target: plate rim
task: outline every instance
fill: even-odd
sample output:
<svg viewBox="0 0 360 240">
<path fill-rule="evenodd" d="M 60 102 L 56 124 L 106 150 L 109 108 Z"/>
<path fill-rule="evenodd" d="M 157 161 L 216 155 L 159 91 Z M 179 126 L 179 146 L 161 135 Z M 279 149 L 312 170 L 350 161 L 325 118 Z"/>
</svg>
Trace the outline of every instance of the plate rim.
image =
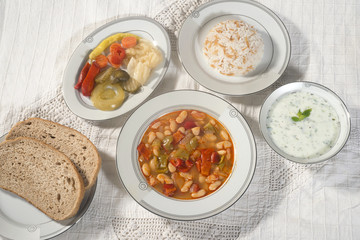
<svg viewBox="0 0 360 240">
<path fill-rule="evenodd" d="M 167 72 L 169 67 L 172 54 L 171 48 L 171 44 L 169 35 L 167 31 L 160 23 L 153 19 L 146 16 L 129 16 L 125 17 L 120 17 L 102 25 L 94 30 L 89 34 L 82 40 L 80 42 L 74 50 L 69 58 L 62 77 L 62 82 L 61 86 L 62 94 L 65 103 L 68 108 L 72 113 L 81 118 L 86 120 L 93 121 L 100 121 L 113 119 L 117 117 L 122 116 L 135 109 L 150 97 L 163 80 Z M 163 68 L 163 70 L 159 76 L 160 79 L 148 96 L 147 96 L 137 105 L 133 107 L 127 111 L 120 114 L 115 114 L 114 116 L 106 117 L 92 117 L 92 118 L 81 116 L 74 108 L 66 99 L 65 86 L 65 74 L 68 70 L 69 62 L 73 57 L 76 51 L 80 48 L 82 44 L 84 44 L 95 35 L 99 32 L 105 29 L 110 26 L 119 22 L 129 21 L 130 20 L 141 20 L 149 22 L 153 24 L 159 28 L 164 35 L 166 42 L 166 50 L 169 55 L 164 57 L 165 62 Z"/>
<path fill-rule="evenodd" d="M 219 207 L 217 212 L 209 214 L 205 213 L 201 214 L 202 215 L 200 218 L 196 218 L 193 216 L 190 218 L 186 217 L 186 218 L 183 217 L 179 218 L 171 217 L 167 214 L 166 216 L 162 215 L 151 208 L 151 205 L 142 203 L 137 200 L 130 192 L 128 188 L 125 184 L 121 176 L 119 168 L 119 157 L 117 153 L 119 145 L 119 141 L 125 125 L 131 117 L 138 109 L 135 110 L 126 120 L 120 132 L 117 140 L 116 149 L 116 159 L 115 157 L 117 173 L 121 183 L 124 188 L 134 201 L 140 206 L 152 213 L 163 218 L 172 220 L 181 221 L 195 221 L 209 218 L 217 215 L 223 212 L 228 209 L 236 203 L 246 192 L 251 184 L 255 174 L 257 164 L 258 156 L 257 149 L 257 145 L 254 134 L 248 122 L 240 112 L 237 108 L 234 107 L 231 103 L 224 99 L 210 92 L 206 92 L 198 90 L 188 89 L 182 89 L 180 90 L 171 90 L 164 93 L 146 101 L 147 102 L 152 100 L 158 97 L 176 92 L 191 92 L 196 93 L 207 94 L 219 99 L 226 103 L 227 105 L 232 107 L 240 116 L 244 122 L 246 126 L 248 133 L 251 135 L 250 144 L 254 151 L 248 173 L 249 177 L 243 182 L 247 184 L 246 185 L 241 193 L 237 195 L 233 195 L 228 204 L 229 205 L 224 208 Z"/>
<path fill-rule="evenodd" d="M 258 120 L 258 125 L 262 136 L 266 142 L 269 147 L 281 157 L 292 162 L 304 165 L 309 164 L 315 164 L 324 162 L 334 157 L 342 151 L 348 141 L 350 137 L 351 129 L 351 116 L 348 108 L 343 99 L 331 89 L 319 83 L 307 81 L 296 81 L 298 82 L 293 82 L 285 84 L 279 87 L 272 92 L 266 97 L 261 105 L 258 117 L 259 121 Z M 272 147 L 272 145 L 277 145 L 270 140 L 269 144 L 269 140 L 266 136 L 265 138 L 265 134 L 262 130 L 262 125 L 267 123 L 261 120 L 261 115 L 266 114 L 264 109 L 264 105 L 273 94 L 276 91 L 286 86 L 293 85 L 301 85 L 301 89 L 296 90 L 299 91 L 307 84 L 308 84 L 321 89 L 328 92 L 336 98 L 341 104 L 344 108 L 347 122 L 348 122 L 349 126 L 344 143 L 342 145 L 337 151 L 327 158 L 321 160 L 315 161 L 310 161 L 304 162 L 297 160 L 301 158 L 290 157 L 286 157 L 282 150 L 279 152 Z M 285 93 L 281 94 L 281 98 L 282 97 L 290 93 L 288 92 Z"/>
<path fill-rule="evenodd" d="M 80 212 L 80 208 L 78 212 L 74 217 L 73 216 L 74 220 L 70 225 L 64 225 L 55 232 L 42 236 L 40 230 L 40 239 L 50 239 L 58 236 L 62 234 L 70 229 L 78 223 L 83 217 L 88 210 L 93 201 L 96 191 L 98 182 L 98 178 L 94 185 L 89 189 L 85 192 L 85 195 L 88 190 L 89 195 L 86 199 L 86 201 L 84 207 L 83 207 L 81 212 Z M 4 142 L 6 137 L 7 133 L 6 133 L 1 136 L 0 137 L 0 143 Z M 60 223 L 61 225 L 61 221 L 57 221 L 50 218 L 52 220 L 49 222 L 53 222 Z M 24 199 L 19 196 L 16 197 L 25 200 L 28 204 L 32 205 Z M 0 237 L 7 237 L 3 235 L 2 235 L 0 231 Z M 1 189 L 7 192 L 9 191 L 3 189 Z M 85 199 L 83 199 L 81 203 L 82 204 Z"/>
<path fill-rule="evenodd" d="M 183 22 L 179 30 L 178 39 L 176 46 L 176 51 L 179 59 L 183 68 L 189 75 L 194 80 L 199 84 L 209 90 L 222 95 L 235 97 L 240 96 L 246 96 L 264 91 L 269 88 L 282 77 L 288 66 L 290 62 L 292 50 L 291 47 L 291 40 L 288 29 L 286 27 L 283 21 L 279 18 L 277 14 L 269 8 L 262 4 L 258 2 L 249 0 L 215 0 L 201 5 L 194 10 Z M 219 91 L 215 89 L 212 89 L 199 82 L 188 70 L 185 66 L 182 58 L 180 52 L 180 43 L 179 38 L 182 32 L 185 22 L 196 13 L 212 5 L 217 4 L 226 3 L 224 2 L 240 3 L 251 4 L 257 7 L 267 11 L 278 23 L 284 34 L 282 35 L 285 37 L 289 47 L 288 52 L 289 52 L 284 60 L 286 63 L 279 73 L 279 77 L 276 79 L 269 85 L 262 89 L 246 93 L 239 94 L 235 94 Z M 216 16 L 217 17 L 223 16 L 227 13 L 223 13 L 225 14 Z"/>
</svg>

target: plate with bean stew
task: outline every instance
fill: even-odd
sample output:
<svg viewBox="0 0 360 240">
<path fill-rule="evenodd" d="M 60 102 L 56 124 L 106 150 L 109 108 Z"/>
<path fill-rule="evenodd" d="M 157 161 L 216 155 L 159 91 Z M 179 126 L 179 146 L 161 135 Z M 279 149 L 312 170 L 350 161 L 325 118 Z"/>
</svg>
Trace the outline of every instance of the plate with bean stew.
<svg viewBox="0 0 360 240">
<path fill-rule="evenodd" d="M 128 192 L 138 203 L 151 212 L 167 218 L 179 220 L 194 220 L 206 218 L 215 215 L 228 208 L 239 199 L 246 190 L 254 173 L 256 162 L 256 148 L 252 132 L 245 120 L 237 109 L 223 99 L 208 93 L 190 90 L 168 92 L 149 100 L 141 106 L 128 118 L 121 131 L 117 145 L 117 156 L 116 163 L 120 179 Z"/>
</svg>

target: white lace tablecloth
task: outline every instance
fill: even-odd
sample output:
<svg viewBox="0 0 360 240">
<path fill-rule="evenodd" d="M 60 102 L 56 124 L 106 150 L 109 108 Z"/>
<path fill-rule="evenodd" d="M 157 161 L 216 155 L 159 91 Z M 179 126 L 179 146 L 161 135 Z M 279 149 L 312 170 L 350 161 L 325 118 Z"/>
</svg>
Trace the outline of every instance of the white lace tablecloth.
<svg viewBox="0 0 360 240">
<path fill-rule="evenodd" d="M 201 221 L 183 222 L 164 219 L 149 212 L 137 204 L 129 195 L 119 181 L 115 165 L 115 154 L 117 137 L 129 113 L 115 119 L 96 123 L 83 120 L 77 117 L 68 110 L 63 100 L 60 86 L 66 64 L 77 45 L 90 33 L 98 27 L 117 18 L 132 15 L 144 15 L 155 19 L 167 28 L 171 38 L 173 53 L 168 72 L 162 82 L 151 97 L 176 89 L 196 89 L 208 91 L 196 83 L 183 69 L 176 53 L 176 35 L 185 17 L 199 5 L 209 0 L 191 0 L 185 1 L 163 0 L 152 1 L 142 0 L 74 1 L 60 0 L 0 1 L 0 135 L 6 133 L 15 122 L 33 116 L 43 117 L 77 129 L 90 138 L 99 149 L 103 162 L 94 199 L 89 209 L 80 222 L 55 239 L 291 239 L 360 239 L 360 69 L 360 0 L 324 0 L 320 1 L 304 0 L 299 1 L 259 0 L 263 4 L 273 10 L 283 21 L 288 29 L 292 45 L 292 54 L 290 63 L 282 78 L 267 90 L 246 97 L 224 97 L 239 109 L 250 125 L 257 143 L 258 159 L 255 175 L 248 190 L 239 201 L 221 214 Z M 333 90 L 344 100 L 351 114 L 352 129 L 348 143 L 338 155 L 324 163 L 312 165 L 301 165 L 290 162 L 280 157 L 265 143 L 258 126 L 258 115 L 261 104 L 273 90 L 282 85 L 293 81 L 310 81 L 322 84 Z"/>
</svg>

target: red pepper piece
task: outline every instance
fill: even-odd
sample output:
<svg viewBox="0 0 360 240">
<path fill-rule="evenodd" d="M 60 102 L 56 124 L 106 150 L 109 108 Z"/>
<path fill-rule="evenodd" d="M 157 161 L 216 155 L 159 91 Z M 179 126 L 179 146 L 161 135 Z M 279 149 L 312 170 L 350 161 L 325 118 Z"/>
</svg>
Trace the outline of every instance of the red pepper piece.
<svg viewBox="0 0 360 240">
<path fill-rule="evenodd" d="M 79 76 L 77 84 L 73 87 L 76 89 L 80 89 L 85 78 L 90 68 L 90 65 L 88 61 L 81 71 Z"/>
<path fill-rule="evenodd" d="M 178 167 L 182 165 L 183 164 L 183 160 L 179 158 L 175 158 L 177 159 L 170 159 L 171 164 L 175 166 L 176 167 Z"/>
<path fill-rule="evenodd" d="M 202 150 L 201 155 L 201 174 L 205 176 L 208 176 L 210 174 L 211 166 L 211 154 L 215 151 L 212 149 L 204 149 L 206 150 Z"/>
<path fill-rule="evenodd" d="M 178 131 L 174 133 L 173 136 L 173 143 L 176 144 L 181 141 L 184 137 L 185 135 L 179 131 Z"/>
<path fill-rule="evenodd" d="M 185 121 L 183 124 L 183 126 L 186 130 L 189 129 L 190 129 L 197 126 L 194 121 Z"/>
<path fill-rule="evenodd" d="M 185 160 L 187 161 L 182 161 L 182 165 L 178 166 L 177 169 L 181 172 L 188 172 L 194 164 L 191 160 Z"/>
<path fill-rule="evenodd" d="M 150 150 L 146 147 L 144 143 L 140 143 L 137 148 L 138 151 L 140 155 L 144 157 L 147 161 L 149 161 L 152 153 L 151 150 Z"/>
<path fill-rule="evenodd" d="M 95 81 L 94 83 L 95 78 L 99 72 L 100 70 L 100 68 L 96 62 L 93 62 L 91 65 L 89 70 L 83 82 L 81 89 L 84 96 L 91 96 L 91 93 L 94 87 Z"/>
<path fill-rule="evenodd" d="M 173 196 L 176 190 L 177 190 L 174 184 L 163 184 L 164 194 L 168 196 Z"/>
<path fill-rule="evenodd" d="M 192 161 L 189 159 L 185 161 L 186 168 L 187 166 L 189 169 L 194 165 L 193 161 Z"/>
<path fill-rule="evenodd" d="M 195 163 L 198 171 L 201 172 L 201 157 L 197 159 Z"/>
<path fill-rule="evenodd" d="M 218 163 L 220 160 L 220 156 L 215 150 L 211 155 L 211 163 Z"/>
</svg>

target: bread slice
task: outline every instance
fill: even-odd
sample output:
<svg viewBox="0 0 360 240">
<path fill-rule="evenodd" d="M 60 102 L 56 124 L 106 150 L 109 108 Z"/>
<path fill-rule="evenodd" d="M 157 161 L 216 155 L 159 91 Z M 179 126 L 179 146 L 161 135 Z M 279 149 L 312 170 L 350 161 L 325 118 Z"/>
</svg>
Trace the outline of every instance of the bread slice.
<svg viewBox="0 0 360 240">
<path fill-rule="evenodd" d="M 72 162 L 65 155 L 54 148 L 39 141 L 34 139 L 21 137 L 14 140 L 3 141 L 0 145 L 0 187 L 14 193 L 28 201 L 51 218 L 55 220 L 63 220 L 74 216 L 78 211 L 85 192 L 82 179 Z"/>
<path fill-rule="evenodd" d="M 101 165 L 101 159 L 97 150 L 90 140 L 82 134 L 77 131 L 54 122 L 38 118 L 29 118 L 27 120 L 17 123 L 10 131 L 6 137 L 6 140 L 16 139 L 18 137 L 30 137 L 41 141 L 55 148 L 66 155 L 75 165 L 83 179 L 85 188 L 86 190 L 92 187 L 96 181 Z"/>
</svg>

